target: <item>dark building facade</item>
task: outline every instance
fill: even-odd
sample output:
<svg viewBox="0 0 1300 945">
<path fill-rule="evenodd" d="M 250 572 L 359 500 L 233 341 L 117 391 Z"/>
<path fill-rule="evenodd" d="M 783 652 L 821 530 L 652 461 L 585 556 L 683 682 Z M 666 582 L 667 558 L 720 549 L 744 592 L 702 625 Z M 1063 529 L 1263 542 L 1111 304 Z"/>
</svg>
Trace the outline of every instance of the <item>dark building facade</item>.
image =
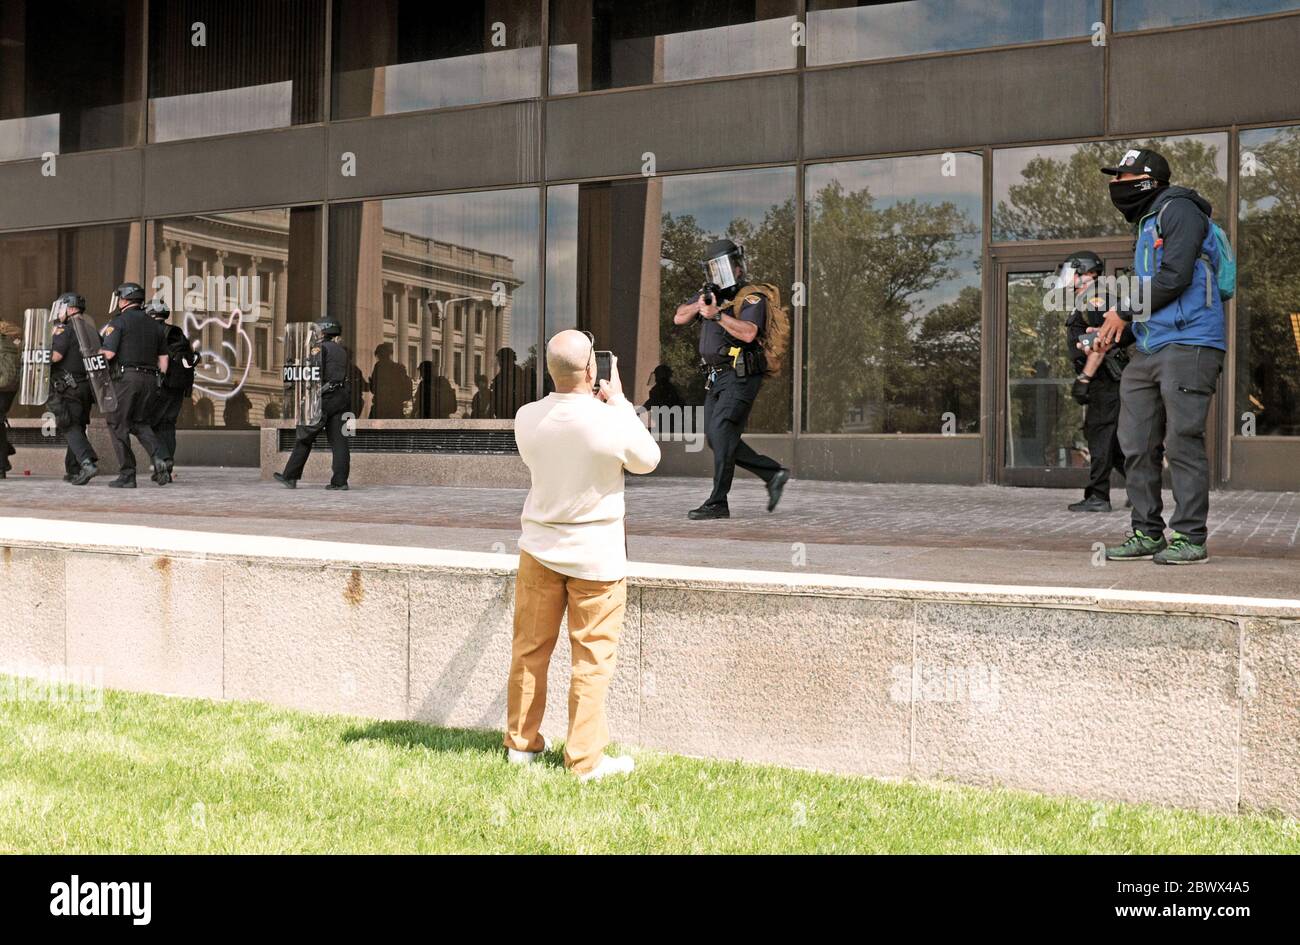
<svg viewBox="0 0 1300 945">
<path fill-rule="evenodd" d="M 166 294 L 205 353 L 182 435 L 220 431 L 229 462 L 258 462 L 257 427 L 284 409 L 275 382 L 285 324 L 330 313 L 345 324 L 360 419 L 477 423 L 511 417 L 521 403 L 545 393 L 544 339 L 562 327 L 584 327 L 619 355 L 628 396 L 648 404 L 670 387 L 687 411 L 664 428 L 698 430 L 690 407 L 703 399 L 693 331 L 672 326 L 671 311 L 702 283 L 701 249 L 722 234 L 744 244 L 756 278 L 779 285 L 795 318 L 794 344 L 782 373 L 765 384 L 750 425 L 764 449 L 810 478 L 1079 486 L 1087 463 L 1062 315 L 1044 302 L 1047 279 L 1070 251 L 1093 248 L 1120 277 L 1131 263 L 1132 235 L 1109 203 L 1099 166 L 1140 141 L 1167 154 L 1175 179 L 1205 194 L 1239 254 L 1239 291 L 1228 307 L 1230 348 L 1209 431 L 1217 483 L 1234 488 L 1296 488 L 1300 454 L 1300 3 L 1281 0 L 945 0 L 863 4 L 833 0 L 487 0 L 446 4 L 390 0 L 7 0 L 0 4 L 0 318 L 15 324 L 68 288 L 82 292 L 101 321 L 112 287 L 130 277 Z M 708 452 L 667 444 L 665 470 L 705 473 Z M 68 48 L 96 53 L 68 61 Z"/>
</svg>

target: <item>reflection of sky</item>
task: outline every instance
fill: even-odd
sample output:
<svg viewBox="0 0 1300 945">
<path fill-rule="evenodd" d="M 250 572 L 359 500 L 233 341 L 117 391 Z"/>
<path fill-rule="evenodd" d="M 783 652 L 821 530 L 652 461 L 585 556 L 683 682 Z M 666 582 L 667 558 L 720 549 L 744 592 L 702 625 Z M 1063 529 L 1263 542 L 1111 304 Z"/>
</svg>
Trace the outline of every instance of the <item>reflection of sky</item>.
<svg viewBox="0 0 1300 945">
<path fill-rule="evenodd" d="M 150 110 L 152 128 L 151 141 L 167 141 L 291 126 L 292 81 L 287 80 L 282 82 L 151 99 Z"/>
<path fill-rule="evenodd" d="M 827 184 L 838 180 L 846 194 L 869 189 L 876 210 L 883 210 L 900 202 L 915 200 L 922 204 L 952 203 L 976 229 L 974 233 L 955 240 L 959 255 L 948 264 L 959 272 L 955 278 L 942 281 L 931 290 L 916 294 L 917 310 L 923 312 L 956 299 L 963 288 L 981 284 L 977 266 L 981 256 L 981 240 L 983 163 L 981 155 L 959 152 L 955 154 L 954 176 L 943 176 L 943 155 L 931 155 L 809 166 L 805 177 L 806 198 L 810 203 Z M 808 236 L 810 253 L 815 255 L 817 248 L 815 229 Z"/>
<path fill-rule="evenodd" d="M 547 255 L 546 318 L 548 335 L 561 328 L 575 326 L 577 318 L 577 278 L 578 184 L 550 187 L 547 192 Z"/>
<path fill-rule="evenodd" d="M 1090 35 L 1093 23 L 1101 20 L 1101 0 L 1004 0 L 995 4 L 984 0 L 907 0 L 895 2 L 808 12 L 808 62 L 812 65 L 910 55 L 937 51 L 1003 45 L 1050 39 Z"/>
<path fill-rule="evenodd" d="M 1294 129 L 1284 128 L 1275 128 L 1271 129 L 1262 129 L 1244 130 L 1239 133 L 1240 151 L 1243 155 L 1268 144 L 1283 140 Z M 1240 202 L 1240 211 L 1243 216 L 1255 212 L 1266 212 L 1274 208 L 1278 203 L 1278 198 L 1271 194 L 1249 201 L 1243 193 Z M 1256 169 L 1259 174 L 1264 175 L 1268 174 L 1268 168 L 1262 164 L 1258 164 Z M 1295 146 L 1300 148 L 1300 141 L 1296 141 Z"/>
<path fill-rule="evenodd" d="M 540 84 L 540 47 L 528 47 L 393 65 L 383 67 L 386 112 L 390 113 L 455 106 L 465 104 L 536 97 Z M 358 73 L 368 80 L 370 69 Z"/>
<path fill-rule="evenodd" d="M 741 216 L 758 226 L 770 209 L 794 197 L 795 174 L 793 168 L 765 168 L 760 169 L 722 173 L 679 175 L 663 178 L 663 212 L 676 217 L 692 215 L 703 230 L 709 233 L 726 234 L 733 220 Z"/>
<path fill-rule="evenodd" d="M 1136 30 L 1186 24 L 1211 20 L 1253 16 L 1300 8 L 1300 3 L 1295 0 L 1178 0 L 1177 4 L 1164 0 L 1118 0 L 1115 4 L 1115 29 L 1119 31 Z"/>
<path fill-rule="evenodd" d="M 16 160 L 40 156 L 48 152 L 57 154 L 59 150 L 60 132 L 60 113 L 12 119 L 0 121 L 0 161 Z"/>
<path fill-rule="evenodd" d="M 538 191 L 534 188 L 387 200 L 383 202 L 383 224 L 385 228 L 509 257 L 513 262 L 513 276 L 523 284 L 513 293 L 511 345 L 523 358 L 536 341 L 538 306 Z"/>
</svg>

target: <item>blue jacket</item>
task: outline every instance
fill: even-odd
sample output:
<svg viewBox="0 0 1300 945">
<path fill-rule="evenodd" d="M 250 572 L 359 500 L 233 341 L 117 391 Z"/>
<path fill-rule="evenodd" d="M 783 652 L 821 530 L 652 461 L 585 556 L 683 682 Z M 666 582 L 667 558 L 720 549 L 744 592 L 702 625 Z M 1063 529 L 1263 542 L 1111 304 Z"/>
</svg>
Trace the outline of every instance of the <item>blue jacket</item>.
<svg viewBox="0 0 1300 945">
<path fill-rule="evenodd" d="M 1162 189 L 1145 215 L 1139 220 L 1133 272 L 1139 277 L 1150 279 L 1147 300 L 1151 315 L 1148 321 L 1134 320 L 1132 327 L 1138 349 L 1150 354 L 1172 343 L 1210 347 L 1226 351 L 1224 306 L 1217 287 L 1214 269 L 1219 260 L 1219 247 L 1208 221 L 1212 206 L 1194 190 L 1174 185 Z M 1161 224 L 1157 233 L 1157 215 Z"/>
</svg>

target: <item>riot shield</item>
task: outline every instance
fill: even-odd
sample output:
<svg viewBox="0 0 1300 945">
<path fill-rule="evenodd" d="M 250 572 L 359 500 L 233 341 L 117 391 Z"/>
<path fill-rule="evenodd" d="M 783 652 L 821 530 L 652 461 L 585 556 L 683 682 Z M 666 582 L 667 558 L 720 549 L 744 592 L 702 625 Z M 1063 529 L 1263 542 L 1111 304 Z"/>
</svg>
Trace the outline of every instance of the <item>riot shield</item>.
<svg viewBox="0 0 1300 945">
<path fill-rule="evenodd" d="M 24 314 L 24 323 L 21 378 L 19 403 L 25 406 L 42 406 L 49 400 L 52 365 L 51 357 L 54 322 L 49 309 L 27 309 Z"/>
<path fill-rule="evenodd" d="M 100 353 L 101 339 L 94 326 L 86 316 L 78 314 L 71 317 L 67 322 L 72 326 L 82 353 L 84 368 L 101 414 L 108 415 L 117 409 L 116 389 L 109 361 Z"/>
<path fill-rule="evenodd" d="M 324 339 L 321 330 L 315 323 L 299 322 L 285 325 L 283 380 L 285 391 L 285 418 L 292 417 L 297 426 L 313 426 L 320 423 L 322 415 L 322 363 L 321 346 Z"/>
</svg>

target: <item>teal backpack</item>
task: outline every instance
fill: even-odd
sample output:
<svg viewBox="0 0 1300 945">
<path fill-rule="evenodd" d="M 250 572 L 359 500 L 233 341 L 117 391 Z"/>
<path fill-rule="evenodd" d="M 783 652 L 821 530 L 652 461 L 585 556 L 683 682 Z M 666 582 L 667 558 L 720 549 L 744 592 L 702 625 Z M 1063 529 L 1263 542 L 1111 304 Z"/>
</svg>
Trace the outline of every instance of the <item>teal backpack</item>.
<svg viewBox="0 0 1300 945">
<path fill-rule="evenodd" d="M 1206 253 L 1202 252 L 1200 256 L 1214 272 L 1220 298 L 1225 302 L 1235 295 L 1237 276 L 1237 266 L 1235 256 L 1227 234 L 1213 219 L 1208 219 L 1210 231 L 1217 246 L 1219 261 L 1217 267 Z M 1166 202 L 1160 209 L 1156 216 L 1156 236 L 1163 238 L 1161 219 L 1170 202 Z"/>
</svg>

